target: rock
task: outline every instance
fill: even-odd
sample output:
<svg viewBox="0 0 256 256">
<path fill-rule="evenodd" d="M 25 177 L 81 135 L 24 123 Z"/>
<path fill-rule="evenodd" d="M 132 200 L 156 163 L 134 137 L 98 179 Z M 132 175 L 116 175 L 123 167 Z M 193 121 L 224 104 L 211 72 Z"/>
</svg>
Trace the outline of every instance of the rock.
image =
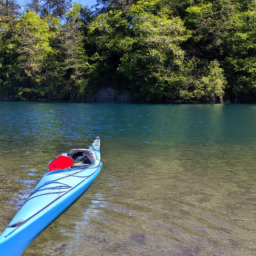
<svg viewBox="0 0 256 256">
<path fill-rule="evenodd" d="M 103 88 L 98 91 L 95 95 L 88 98 L 87 101 L 106 102 L 116 101 L 115 100 L 115 93 L 114 89 L 113 89 L 109 87 L 107 88 Z"/>
<path fill-rule="evenodd" d="M 108 87 L 109 88 L 102 88 L 101 91 L 100 89 L 96 95 L 96 101 L 108 102 L 115 101 L 115 92 L 112 88 Z"/>
<path fill-rule="evenodd" d="M 132 100 L 132 96 L 129 92 L 125 91 L 121 92 L 123 93 L 118 94 L 117 91 L 110 87 L 106 87 L 108 88 L 102 88 L 93 96 L 89 97 L 87 101 L 100 102 L 115 102 L 113 101 L 122 102 L 131 102 Z"/>
<path fill-rule="evenodd" d="M 121 93 L 122 94 L 117 95 L 116 101 L 119 102 L 131 102 L 132 100 L 132 96 L 129 92 L 125 91 Z"/>
</svg>

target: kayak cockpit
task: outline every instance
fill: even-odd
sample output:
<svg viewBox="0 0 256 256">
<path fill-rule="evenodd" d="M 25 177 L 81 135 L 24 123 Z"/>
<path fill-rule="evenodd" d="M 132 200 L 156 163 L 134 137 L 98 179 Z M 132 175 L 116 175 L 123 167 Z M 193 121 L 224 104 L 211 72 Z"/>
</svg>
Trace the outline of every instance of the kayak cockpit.
<svg viewBox="0 0 256 256">
<path fill-rule="evenodd" d="M 97 137 L 96 138 L 92 144 L 90 145 L 89 149 L 72 149 L 67 153 L 63 153 L 59 156 L 51 161 L 48 166 L 48 168 L 50 172 L 60 170 L 76 168 L 89 168 L 97 166 L 100 164 L 100 139 L 101 138 Z"/>
<path fill-rule="evenodd" d="M 87 166 L 93 164 L 93 163 L 97 158 L 95 152 L 91 150 L 87 149 L 71 149 L 68 154 L 69 157 L 72 158 L 73 162 L 74 162 L 72 167 L 80 167 Z"/>
</svg>

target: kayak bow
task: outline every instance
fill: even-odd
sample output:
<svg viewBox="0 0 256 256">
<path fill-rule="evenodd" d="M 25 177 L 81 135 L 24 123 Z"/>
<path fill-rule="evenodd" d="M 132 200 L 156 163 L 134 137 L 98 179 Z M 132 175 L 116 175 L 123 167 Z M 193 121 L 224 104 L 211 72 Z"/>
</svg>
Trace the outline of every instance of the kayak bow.
<svg viewBox="0 0 256 256">
<path fill-rule="evenodd" d="M 90 186 L 100 172 L 102 166 L 102 162 L 100 162 L 100 139 L 98 136 L 88 149 L 73 149 L 67 155 L 75 160 L 80 159 L 81 163 L 76 163 L 71 167 L 67 169 L 56 170 L 45 174 L 35 188 L 22 207 L 7 227 L 0 236 L 0 255 L 7 256 L 20 256 L 24 251 L 35 238 L 52 222 L 80 197 Z M 87 158 L 87 163 L 83 160 Z"/>
</svg>

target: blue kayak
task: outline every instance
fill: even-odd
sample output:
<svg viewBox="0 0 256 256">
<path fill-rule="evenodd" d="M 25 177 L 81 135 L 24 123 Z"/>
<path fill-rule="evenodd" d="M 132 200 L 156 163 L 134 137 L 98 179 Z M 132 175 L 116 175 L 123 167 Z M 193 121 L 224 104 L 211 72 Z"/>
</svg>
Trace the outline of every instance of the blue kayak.
<svg viewBox="0 0 256 256">
<path fill-rule="evenodd" d="M 69 168 L 50 172 L 44 175 L 24 204 L 20 210 L 13 219 L 8 226 L 0 236 L 0 256 L 20 256 L 24 251 L 35 238 L 52 222 L 80 197 L 90 186 L 100 172 L 103 163 L 100 160 L 100 139 L 98 136 L 88 149 L 73 149 L 67 154 L 63 154 L 73 159 L 75 163 Z"/>
</svg>

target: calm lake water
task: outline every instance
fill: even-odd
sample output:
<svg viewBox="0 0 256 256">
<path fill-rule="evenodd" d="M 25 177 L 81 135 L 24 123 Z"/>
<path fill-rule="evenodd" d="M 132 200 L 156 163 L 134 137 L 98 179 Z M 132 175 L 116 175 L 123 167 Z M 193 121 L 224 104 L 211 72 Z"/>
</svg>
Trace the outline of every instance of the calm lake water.
<svg viewBox="0 0 256 256">
<path fill-rule="evenodd" d="M 60 103 L 0 102 L 0 204 L 0 234 L 21 206 L 45 172 L 48 162 L 56 156 L 71 149 L 88 147 L 97 135 L 101 136 L 103 169 L 89 190 L 71 207 L 36 238 L 23 255 L 26 256 L 93 255 L 153 255 L 191 256 L 208 255 L 256 255 L 256 218 L 256 105 L 176 105 Z"/>
</svg>

